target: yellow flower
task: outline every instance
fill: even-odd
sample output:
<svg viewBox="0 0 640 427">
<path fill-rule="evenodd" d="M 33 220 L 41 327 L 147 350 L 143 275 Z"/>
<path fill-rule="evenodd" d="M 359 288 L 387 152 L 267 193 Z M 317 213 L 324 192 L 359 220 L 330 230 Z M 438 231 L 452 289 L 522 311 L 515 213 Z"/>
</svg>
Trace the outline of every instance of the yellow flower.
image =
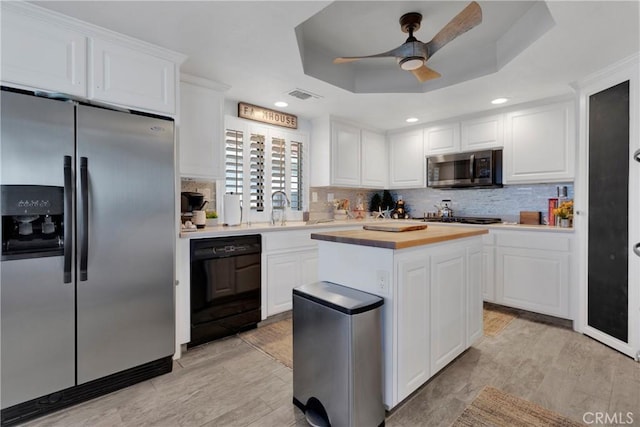
<svg viewBox="0 0 640 427">
<path fill-rule="evenodd" d="M 574 201 L 570 200 L 568 201 L 562 202 L 558 207 L 553 210 L 554 214 L 560 218 L 567 219 L 572 219 L 573 217 L 573 202 Z"/>
</svg>

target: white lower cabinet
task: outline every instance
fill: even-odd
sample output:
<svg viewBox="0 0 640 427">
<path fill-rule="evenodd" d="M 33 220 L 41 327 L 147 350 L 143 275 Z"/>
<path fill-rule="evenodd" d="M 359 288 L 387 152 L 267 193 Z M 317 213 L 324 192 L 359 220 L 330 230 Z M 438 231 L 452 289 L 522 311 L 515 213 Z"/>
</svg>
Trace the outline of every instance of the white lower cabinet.
<svg viewBox="0 0 640 427">
<path fill-rule="evenodd" d="M 395 296 L 397 319 L 393 329 L 397 335 L 397 358 L 394 365 L 397 372 L 395 405 L 403 400 L 480 338 L 483 332 L 481 275 L 482 269 L 482 247 L 478 239 L 477 243 L 457 242 L 424 250 L 400 252 L 395 255 L 395 281 L 398 290 Z"/>
<path fill-rule="evenodd" d="M 430 280 L 429 267 L 429 258 L 421 253 L 416 256 L 401 258 L 397 261 L 398 305 L 397 329 L 398 341 L 398 375 L 397 379 L 398 395 L 398 400 L 403 400 L 430 378 L 431 370 L 429 361 L 430 347 L 430 336 L 429 301 L 430 297 L 429 284 Z"/>
<path fill-rule="evenodd" d="M 496 232 L 496 248 L 483 247 L 484 252 L 495 250 L 495 272 L 491 273 L 488 267 L 483 274 L 486 281 L 492 274 L 495 278 L 495 297 L 492 301 L 498 304 L 562 318 L 571 319 L 572 310 L 570 306 L 571 296 L 574 288 L 571 264 L 573 245 L 573 235 L 566 233 L 533 231 L 527 232 L 501 230 Z"/>
<path fill-rule="evenodd" d="M 431 299 L 430 303 L 431 319 L 431 372 L 435 373 L 444 367 L 466 348 L 467 311 L 466 302 L 467 294 L 466 290 L 467 286 L 465 272 L 466 251 L 462 250 L 434 255 L 431 260 Z"/>
<path fill-rule="evenodd" d="M 317 249 L 311 249 L 303 251 L 297 251 L 275 255 L 267 255 L 266 267 L 267 273 L 267 316 L 271 316 L 292 309 L 292 290 L 296 287 L 317 281 Z"/>
</svg>

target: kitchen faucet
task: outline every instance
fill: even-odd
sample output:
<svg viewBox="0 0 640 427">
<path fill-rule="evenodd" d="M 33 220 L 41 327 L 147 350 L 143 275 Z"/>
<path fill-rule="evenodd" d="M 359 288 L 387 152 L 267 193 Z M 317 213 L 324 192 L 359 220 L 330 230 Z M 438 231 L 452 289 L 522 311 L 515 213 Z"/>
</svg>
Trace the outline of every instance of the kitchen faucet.
<svg viewBox="0 0 640 427">
<path fill-rule="evenodd" d="M 278 219 L 276 214 L 276 210 L 280 212 L 279 217 L 280 225 L 286 225 L 286 221 L 285 208 L 291 205 L 288 197 L 284 191 L 279 190 L 272 193 L 271 200 L 272 209 L 271 214 L 271 224 L 275 226 Z M 275 195 L 280 195 L 284 197 L 285 201 L 284 203 L 280 200 L 277 207 L 275 204 Z"/>
</svg>

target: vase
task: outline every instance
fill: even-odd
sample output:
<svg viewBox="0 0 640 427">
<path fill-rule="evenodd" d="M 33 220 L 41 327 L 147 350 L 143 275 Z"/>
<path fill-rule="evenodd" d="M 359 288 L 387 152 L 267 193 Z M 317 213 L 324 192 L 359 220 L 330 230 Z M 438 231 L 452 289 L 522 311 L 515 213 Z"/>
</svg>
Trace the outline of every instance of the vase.
<svg viewBox="0 0 640 427">
<path fill-rule="evenodd" d="M 569 228 L 570 226 L 570 220 L 567 218 L 561 218 L 559 224 L 561 228 Z"/>
<path fill-rule="evenodd" d="M 214 227 L 218 225 L 218 218 L 207 218 L 206 221 L 206 226 L 209 227 Z"/>
</svg>

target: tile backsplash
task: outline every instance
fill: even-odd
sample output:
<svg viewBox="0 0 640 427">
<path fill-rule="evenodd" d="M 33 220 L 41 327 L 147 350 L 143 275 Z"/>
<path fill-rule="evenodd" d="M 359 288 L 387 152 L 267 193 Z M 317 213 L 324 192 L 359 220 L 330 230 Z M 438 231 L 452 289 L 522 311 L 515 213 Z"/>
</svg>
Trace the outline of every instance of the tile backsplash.
<svg viewBox="0 0 640 427">
<path fill-rule="evenodd" d="M 391 191 L 395 201 L 401 196 L 410 215 L 414 217 L 423 216 L 424 212 L 434 212 L 438 204 L 444 199 L 451 199 L 454 216 L 473 216 L 498 217 L 505 221 L 518 222 L 520 211 L 542 211 L 543 223 L 547 216 L 548 199 L 557 197 L 557 187 L 567 186 L 567 199 L 574 199 L 574 185 L 570 183 L 511 185 L 500 188 L 478 189 L 434 189 L 428 188 L 418 189 L 396 190 Z"/>
<path fill-rule="evenodd" d="M 435 189 L 429 188 L 394 190 L 390 191 L 396 202 L 400 197 L 404 200 L 407 211 L 413 217 L 422 217 L 425 212 L 434 212 L 443 199 L 451 199 L 453 211 L 456 216 L 500 217 L 503 221 L 518 222 L 520 211 L 542 211 L 543 223 L 547 218 L 548 199 L 557 197 L 557 187 L 567 186 L 567 199 L 574 199 L 574 187 L 572 182 L 565 183 L 517 185 L 508 185 L 501 188 L 475 189 Z M 311 187 L 310 192 L 310 219 L 317 219 L 333 218 L 333 205 L 328 199 L 349 199 L 352 209 L 355 205 L 358 195 L 362 195 L 365 203 L 365 209 L 368 210 L 370 200 L 374 193 L 382 194 L 382 190 L 376 190 L 334 187 Z M 317 201 L 313 203 L 313 193 L 316 193 Z"/>
</svg>

